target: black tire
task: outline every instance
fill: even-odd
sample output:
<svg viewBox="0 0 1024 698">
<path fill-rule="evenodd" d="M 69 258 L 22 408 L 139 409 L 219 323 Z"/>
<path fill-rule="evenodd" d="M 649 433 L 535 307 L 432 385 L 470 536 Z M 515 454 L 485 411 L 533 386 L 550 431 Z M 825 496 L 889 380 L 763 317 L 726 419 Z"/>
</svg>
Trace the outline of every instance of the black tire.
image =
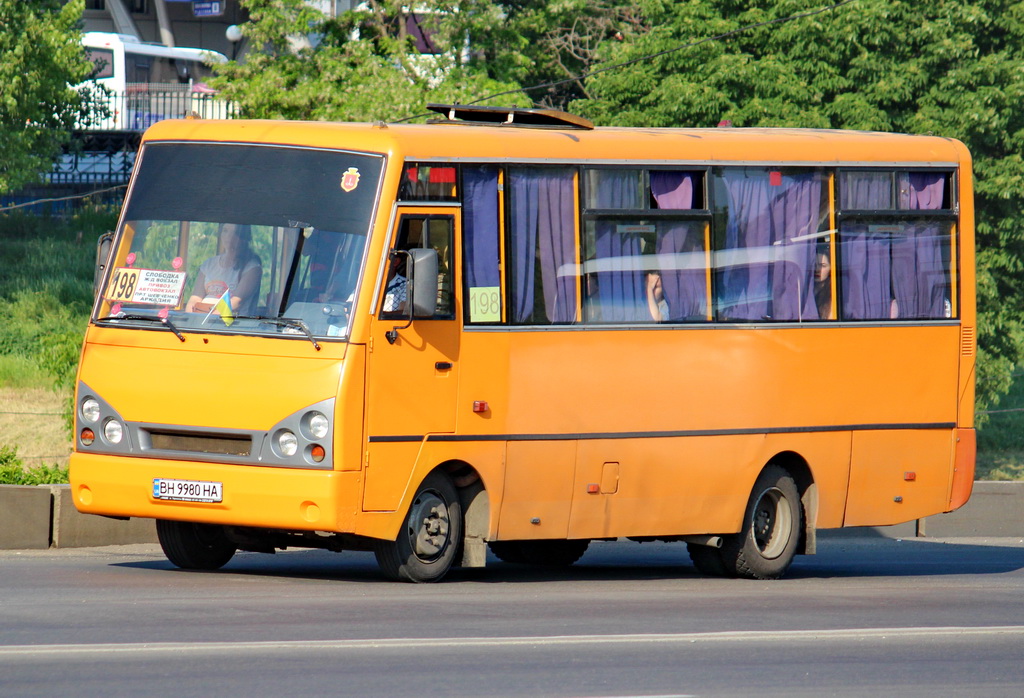
<svg viewBox="0 0 1024 698">
<path fill-rule="evenodd" d="M 687 543 L 687 548 L 690 558 L 698 572 L 706 576 L 723 577 L 731 576 L 722 559 L 721 553 L 718 548 L 697 544 Z"/>
<path fill-rule="evenodd" d="M 495 541 L 489 543 L 491 550 L 498 558 L 506 562 L 539 566 L 556 567 L 568 567 L 578 561 L 588 549 L 590 540 L 536 540 L 532 541 Z"/>
<path fill-rule="evenodd" d="M 223 527 L 219 525 L 160 520 L 156 520 L 156 525 L 159 542 L 167 558 L 178 568 L 197 570 L 215 570 L 224 566 L 234 555 L 237 548 L 227 537 Z"/>
<path fill-rule="evenodd" d="M 442 472 L 433 472 L 423 481 L 414 497 L 400 532 L 395 541 L 377 541 L 373 548 L 379 566 L 385 576 L 392 580 L 421 583 L 440 581 L 455 563 L 463 533 L 463 521 L 462 508 L 451 478 Z"/>
<path fill-rule="evenodd" d="M 743 527 L 739 533 L 725 537 L 720 555 L 727 572 L 738 577 L 753 579 L 778 579 L 784 575 L 795 556 L 803 528 L 803 512 L 796 484 L 787 471 L 776 465 L 768 465 L 757 478 L 744 515 Z"/>
</svg>

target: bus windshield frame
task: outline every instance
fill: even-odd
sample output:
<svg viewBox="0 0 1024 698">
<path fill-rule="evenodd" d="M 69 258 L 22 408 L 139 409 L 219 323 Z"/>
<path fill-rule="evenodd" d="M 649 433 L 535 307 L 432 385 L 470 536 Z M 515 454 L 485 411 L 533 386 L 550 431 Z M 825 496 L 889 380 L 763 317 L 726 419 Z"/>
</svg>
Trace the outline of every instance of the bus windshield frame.
<svg viewBox="0 0 1024 698">
<path fill-rule="evenodd" d="M 156 142 L 144 145 L 121 220 L 110 263 L 93 315 L 94 322 L 151 330 L 156 319 L 181 332 L 214 332 L 276 336 L 295 335 L 341 340 L 348 338 L 351 313 L 365 265 L 368 239 L 376 213 L 385 161 L 384 155 L 335 150 L 246 144 Z"/>
</svg>

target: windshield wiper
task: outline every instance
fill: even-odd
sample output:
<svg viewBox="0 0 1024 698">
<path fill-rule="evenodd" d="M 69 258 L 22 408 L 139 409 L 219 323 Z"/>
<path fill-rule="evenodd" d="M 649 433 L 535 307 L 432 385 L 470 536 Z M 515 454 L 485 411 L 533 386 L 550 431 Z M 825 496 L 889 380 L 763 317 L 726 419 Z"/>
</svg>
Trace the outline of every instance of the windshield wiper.
<svg viewBox="0 0 1024 698">
<path fill-rule="evenodd" d="M 260 316 L 250 316 L 236 315 L 234 319 L 246 319 L 255 320 L 283 327 L 290 327 L 298 329 L 306 336 L 318 352 L 322 347 L 319 345 L 311 331 L 303 320 L 295 318 Z"/>
<path fill-rule="evenodd" d="M 97 319 L 96 322 L 109 322 L 115 320 L 133 320 L 153 322 L 161 324 L 167 327 L 182 342 L 186 342 L 185 337 L 174 325 L 168 318 L 162 318 L 151 316 L 132 314 L 121 314 L 117 315 L 112 315 Z"/>
</svg>

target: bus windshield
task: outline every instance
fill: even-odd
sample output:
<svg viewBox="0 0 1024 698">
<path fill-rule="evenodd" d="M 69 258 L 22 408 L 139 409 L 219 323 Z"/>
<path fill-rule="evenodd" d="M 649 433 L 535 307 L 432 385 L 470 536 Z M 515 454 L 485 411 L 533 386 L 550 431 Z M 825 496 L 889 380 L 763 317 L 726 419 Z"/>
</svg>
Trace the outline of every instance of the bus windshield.
<svg viewBox="0 0 1024 698">
<path fill-rule="evenodd" d="M 158 143 L 143 147 L 106 281 L 94 319 L 101 323 L 152 329 L 156 320 L 179 332 L 227 332 L 233 334 L 294 334 L 341 339 L 347 337 L 350 309 L 355 298 L 384 162 L 383 156 L 337 151 L 245 145 Z"/>
</svg>

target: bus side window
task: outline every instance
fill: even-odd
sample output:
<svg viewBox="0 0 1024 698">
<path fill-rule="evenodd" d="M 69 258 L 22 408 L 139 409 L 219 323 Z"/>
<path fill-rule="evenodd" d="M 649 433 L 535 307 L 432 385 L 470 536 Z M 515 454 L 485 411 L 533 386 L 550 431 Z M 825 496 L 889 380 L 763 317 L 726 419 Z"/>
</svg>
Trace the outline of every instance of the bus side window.
<svg viewBox="0 0 1024 698">
<path fill-rule="evenodd" d="M 452 248 L 454 221 L 449 215 L 429 216 L 403 215 L 394 249 L 399 253 L 419 248 L 436 250 L 438 262 L 438 289 L 433 319 L 450 319 L 452 315 Z M 409 290 L 408 277 L 410 272 L 408 255 L 399 254 L 390 258 L 381 308 L 383 315 L 390 317 L 405 314 Z"/>
<path fill-rule="evenodd" d="M 572 324 L 576 319 L 577 298 L 576 257 L 576 223 L 577 213 L 575 172 L 572 168 L 515 167 L 508 170 L 507 194 L 509 227 L 506 257 L 510 300 L 510 323 L 525 325 Z"/>
<path fill-rule="evenodd" d="M 462 246 L 464 259 L 465 307 L 465 322 L 469 324 L 500 323 L 503 318 L 503 306 L 500 259 L 499 190 L 499 170 L 493 166 L 464 166 L 462 174 L 463 213 L 462 228 Z"/>
</svg>

